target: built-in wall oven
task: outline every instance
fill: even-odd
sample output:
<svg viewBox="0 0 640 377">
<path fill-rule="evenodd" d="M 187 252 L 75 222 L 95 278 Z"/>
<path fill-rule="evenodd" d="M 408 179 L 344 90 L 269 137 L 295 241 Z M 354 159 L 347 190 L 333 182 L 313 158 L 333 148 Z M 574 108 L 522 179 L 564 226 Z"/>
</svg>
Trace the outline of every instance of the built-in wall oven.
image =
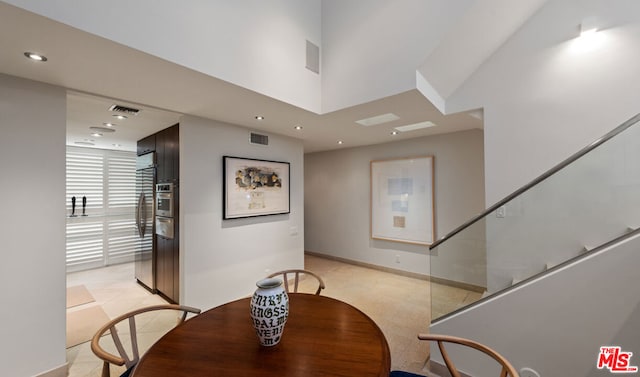
<svg viewBox="0 0 640 377">
<path fill-rule="evenodd" d="M 169 239 L 174 239 L 174 187 L 173 183 L 161 183 L 156 185 L 156 208 L 155 224 L 156 234 Z"/>
<path fill-rule="evenodd" d="M 173 217 L 174 215 L 173 211 L 174 205 L 174 194 L 173 183 L 161 183 L 156 185 L 156 215 L 164 217 Z"/>
</svg>

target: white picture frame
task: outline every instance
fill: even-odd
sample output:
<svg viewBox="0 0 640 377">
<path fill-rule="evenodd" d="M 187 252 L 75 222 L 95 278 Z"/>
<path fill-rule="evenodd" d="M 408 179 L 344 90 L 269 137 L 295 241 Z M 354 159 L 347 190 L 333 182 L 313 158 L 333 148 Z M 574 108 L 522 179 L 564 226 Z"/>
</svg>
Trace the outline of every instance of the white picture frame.
<svg viewBox="0 0 640 377">
<path fill-rule="evenodd" d="M 430 246 L 435 239 L 434 182 L 434 155 L 408 158 L 370 161 L 371 211 L 371 238 L 374 239 Z"/>
</svg>

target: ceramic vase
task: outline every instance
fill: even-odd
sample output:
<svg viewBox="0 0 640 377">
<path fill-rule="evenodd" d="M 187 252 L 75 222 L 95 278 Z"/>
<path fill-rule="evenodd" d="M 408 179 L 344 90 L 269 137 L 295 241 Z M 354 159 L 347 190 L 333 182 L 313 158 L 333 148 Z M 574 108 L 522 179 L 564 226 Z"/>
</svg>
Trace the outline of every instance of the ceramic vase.
<svg viewBox="0 0 640 377">
<path fill-rule="evenodd" d="M 269 347 L 277 345 L 280 342 L 287 319 L 289 310 L 288 300 L 288 296 L 285 290 L 281 279 L 273 278 L 268 278 L 256 282 L 257 288 L 252 297 L 250 305 L 250 312 L 255 330 L 261 345 Z"/>
</svg>

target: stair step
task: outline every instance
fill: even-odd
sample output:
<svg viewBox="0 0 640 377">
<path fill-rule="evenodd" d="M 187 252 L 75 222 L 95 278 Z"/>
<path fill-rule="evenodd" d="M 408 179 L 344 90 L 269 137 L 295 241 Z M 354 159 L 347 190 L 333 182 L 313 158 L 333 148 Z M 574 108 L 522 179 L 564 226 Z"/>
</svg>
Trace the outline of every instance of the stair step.
<svg viewBox="0 0 640 377">
<path fill-rule="evenodd" d="M 545 270 L 548 270 L 558 265 L 560 263 L 546 263 L 545 266 Z"/>
</svg>

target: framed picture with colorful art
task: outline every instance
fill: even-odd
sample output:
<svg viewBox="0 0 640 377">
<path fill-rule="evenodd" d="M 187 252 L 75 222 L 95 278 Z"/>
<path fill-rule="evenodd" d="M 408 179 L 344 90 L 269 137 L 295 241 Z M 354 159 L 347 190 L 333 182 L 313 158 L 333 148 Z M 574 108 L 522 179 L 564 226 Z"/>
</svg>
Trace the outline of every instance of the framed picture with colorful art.
<svg viewBox="0 0 640 377">
<path fill-rule="evenodd" d="M 223 219 L 229 219 L 290 213 L 290 166 L 289 162 L 284 162 L 224 156 L 223 161 L 224 184 L 223 189 Z"/>
<path fill-rule="evenodd" d="M 429 156 L 397 159 L 371 161 L 370 165 L 371 191 L 371 238 L 376 239 L 423 245 L 433 244 L 435 237 L 434 192 L 434 156 Z"/>
</svg>

